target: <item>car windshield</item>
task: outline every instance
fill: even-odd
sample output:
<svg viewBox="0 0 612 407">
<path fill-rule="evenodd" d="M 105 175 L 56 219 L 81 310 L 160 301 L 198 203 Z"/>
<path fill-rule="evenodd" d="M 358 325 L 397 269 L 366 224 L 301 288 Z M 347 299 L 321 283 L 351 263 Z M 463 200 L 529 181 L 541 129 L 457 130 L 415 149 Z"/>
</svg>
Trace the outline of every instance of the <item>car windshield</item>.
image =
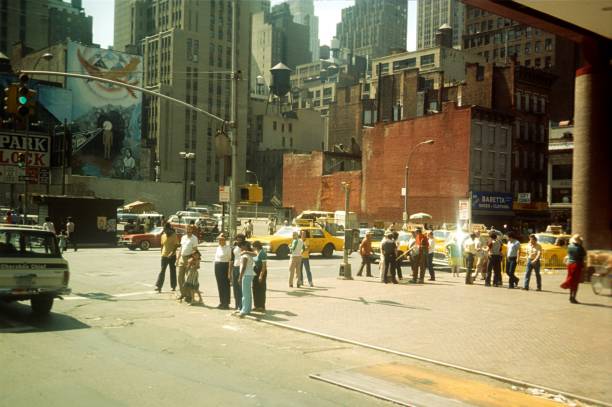
<svg viewBox="0 0 612 407">
<path fill-rule="evenodd" d="M 298 230 L 292 227 L 281 227 L 274 235 L 274 236 L 291 237 L 292 237 L 293 233 L 297 231 Z"/>
<path fill-rule="evenodd" d="M 543 243 L 548 244 L 555 244 L 557 238 L 556 236 L 546 235 L 536 235 L 537 237 L 538 242 L 541 244 Z"/>
<path fill-rule="evenodd" d="M 50 258 L 61 257 L 58 247 L 56 237 L 51 233 L 39 231 L 25 230 L 4 230 L 0 232 L 0 257 L 31 257 L 35 258 L 44 257 Z"/>
</svg>

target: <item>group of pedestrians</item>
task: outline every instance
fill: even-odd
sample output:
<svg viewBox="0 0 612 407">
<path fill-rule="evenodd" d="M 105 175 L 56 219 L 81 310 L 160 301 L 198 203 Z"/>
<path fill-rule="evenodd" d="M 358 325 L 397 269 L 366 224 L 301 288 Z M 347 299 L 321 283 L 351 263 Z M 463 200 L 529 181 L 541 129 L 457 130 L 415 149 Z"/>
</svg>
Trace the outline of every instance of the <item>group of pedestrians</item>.
<svg viewBox="0 0 612 407">
<path fill-rule="evenodd" d="M 228 244 L 226 234 L 220 234 L 214 256 L 214 270 L 219 298 L 218 309 L 229 310 L 233 291 L 235 314 L 242 317 L 253 312 L 265 312 L 267 264 L 267 257 L 260 241 L 255 241 L 251 247 L 244 234 L 238 234 L 232 246 Z M 156 291 L 161 292 L 165 279 L 166 269 L 170 268 L 170 280 L 171 290 L 175 291 L 178 285 L 179 292 L 177 298 L 179 302 L 185 302 L 191 305 L 203 305 L 199 281 L 199 271 L 201 259 L 201 254 L 198 249 L 198 239 L 194 232 L 195 226 L 188 226 L 186 234 L 179 238 L 169 223 L 165 224 L 161 239 L 161 267 L 156 284 Z"/>
</svg>

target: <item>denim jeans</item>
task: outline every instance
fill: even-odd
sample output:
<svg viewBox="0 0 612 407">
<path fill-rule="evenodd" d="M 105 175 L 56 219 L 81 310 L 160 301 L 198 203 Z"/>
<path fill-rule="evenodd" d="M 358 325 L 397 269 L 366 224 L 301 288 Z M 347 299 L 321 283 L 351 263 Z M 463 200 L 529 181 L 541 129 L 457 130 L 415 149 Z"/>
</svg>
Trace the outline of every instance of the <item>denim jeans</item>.
<svg viewBox="0 0 612 407">
<path fill-rule="evenodd" d="M 254 276 L 252 275 L 244 275 L 242 281 L 242 306 L 240 310 L 240 315 L 245 315 L 250 313 L 252 309 L 252 283 Z"/>
<path fill-rule="evenodd" d="M 309 258 L 302 258 L 302 262 L 299 275 L 299 279 L 300 284 L 303 283 L 303 272 L 304 268 L 306 270 L 306 274 L 309 284 L 311 285 L 313 284 L 311 271 L 310 269 Z"/>
<path fill-rule="evenodd" d="M 170 284 L 172 289 L 174 290 L 177 284 L 176 261 L 176 257 L 175 255 L 161 258 L 161 270 L 159 274 L 158 273 L 158 278 L 156 284 L 156 288 L 161 289 L 163 286 L 165 279 L 166 270 L 169 266 L 170 272 Z"/>
<path fill-rule="evenodd" d="M 515 257 L 509 257 L 507 258 L 506 267 L 506 272 L 509 277 L 509 285 L 511 288 L 515 286 L 517 279 L 515 275 L 515 272 L 517 264 L 517 258 Z"/>
<path fill-rule="evenodd" d="M 501 255 L 489 255 L 489 262 L 487 268 L 486 278 L 485 281 L 485 285 L 490 285 L 491 281 L 492 271 L 493 273 L 493 285 L 502 285 L 501 268 Z"/>
<path fill-rule="evenodd" d="M 526 270 L 524 286 L 524 288 L 528 289 L 532 270 L 534 270 L 535 271 L 537 286 L 538 289 L 541 289 L 541 284 L 540 265 L 540 261 L 532 262 L 530 259 L 527 263 Z"/>
<path fill-rule="evenodd" d="M 241 286 L 239 282 L 240 270 L 240 266 L 233 266 L 232 273 L 232 285 L 235 302 L 235 309 L 239 311 L 242 307 L 242 301 L 243 295 Z"/>
</svg>

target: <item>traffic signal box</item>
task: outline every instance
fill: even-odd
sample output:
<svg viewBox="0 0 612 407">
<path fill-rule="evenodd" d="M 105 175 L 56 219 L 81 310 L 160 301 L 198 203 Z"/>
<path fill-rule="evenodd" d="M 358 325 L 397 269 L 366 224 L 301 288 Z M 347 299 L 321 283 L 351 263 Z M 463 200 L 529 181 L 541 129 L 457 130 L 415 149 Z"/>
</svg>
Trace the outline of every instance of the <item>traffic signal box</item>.
<svg viewBox="0 0 612 407">
<path fill-rule="evenodd" d="M 36 104 L 35 100 L 36 96 L 36 91 L 29 89 L 28 85 L 29 79 L 28 75 L 24 74 L 20 74 L 19 81 L 16 98 L 16 107 L 17 113 L 20 117 L 24 118 L 28 116 L 32 116 L 34 113 Z"/>
<path fill-rule="evenodd" d="M 4 102 L 4 109 L 7 114 L 12 115 L 17 114 L 17 103 L 18 85 L 14 84 L 10 84 L 7 88 L 4 89 L 4 95 L 5 93 Z"/>
<path fill-rule="evenodd" d="M 255 184 L 245 184 L 240 186 L 240 201 L 243 203 L 259 203 L 263 202 L 263 189 L 259 186 Z"/>
</svg>

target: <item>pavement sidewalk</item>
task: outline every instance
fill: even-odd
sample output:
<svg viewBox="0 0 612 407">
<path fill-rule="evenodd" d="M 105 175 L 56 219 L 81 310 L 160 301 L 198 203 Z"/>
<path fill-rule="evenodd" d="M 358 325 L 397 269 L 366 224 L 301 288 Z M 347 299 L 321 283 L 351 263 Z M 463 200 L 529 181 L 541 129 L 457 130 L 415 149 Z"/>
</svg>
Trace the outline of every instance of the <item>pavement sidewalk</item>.
<svg viewBox="0 0 612 407">
<path fill-rule="evenodd" d="M 535 278 L 530 291 L 503 288 L 483 287 L 481 280 L 471 286 L 464 285 L 464 277 L 451 277 L 450 273 L 438 272 L 437 281 L 419 285 L 409 284 L 405 278 L 399 285 L 380 283 L 378 278 L 355 277 L 352 281 L 317 276 L 315 269 L 314 288 L 305 287 L 290 289 L 285 279 L 271 279 L 268 283 L 268 312 L 264 318 L 291 326 L 437 360 L 520 380 L 608 402 L 612 401 L 609 378 L 612 371 L 610 352 L 612 348 L 612 298 L 593 295 L 589 284 L 582 284 L 578 293 L 579 305 L 569 304 L 567 292 L 558 287 L 564 277 L 561 273 L 543 276 L 543 292 L 535 292 Z M 282 275 L 281 262 L 273 262 L 272 274 Z M 353 271 L 359 265 L 353 258 Z"/>
</svg>

